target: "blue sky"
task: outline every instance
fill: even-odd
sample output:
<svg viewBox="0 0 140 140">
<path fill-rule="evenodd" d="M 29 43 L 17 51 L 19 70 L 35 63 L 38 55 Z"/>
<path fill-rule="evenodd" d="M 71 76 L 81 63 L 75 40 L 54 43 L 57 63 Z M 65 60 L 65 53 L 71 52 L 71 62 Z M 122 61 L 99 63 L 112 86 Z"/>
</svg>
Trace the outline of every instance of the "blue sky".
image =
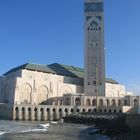
<svg viewBox="0 0 140 140">
<path fill-rule="evenodd" d="M 83 67 L 83 54 L 84 34 L 83 30 L 84 26 L 83 15 L 83 0 L 0 0 L 0 76 L 8 70 L 19 65 L 29 62 L 43 64 L 49 64 L 54 62 L 82 67 Z M 110 77 L 116 80 L 120 83 L 126 85 L 127 89 L 138 92 L 140 93 L 140 25 L 140 7 L 140 0 L 104 0 L 105 30 L 106 66 L 106 77 Z"/>
</svg>

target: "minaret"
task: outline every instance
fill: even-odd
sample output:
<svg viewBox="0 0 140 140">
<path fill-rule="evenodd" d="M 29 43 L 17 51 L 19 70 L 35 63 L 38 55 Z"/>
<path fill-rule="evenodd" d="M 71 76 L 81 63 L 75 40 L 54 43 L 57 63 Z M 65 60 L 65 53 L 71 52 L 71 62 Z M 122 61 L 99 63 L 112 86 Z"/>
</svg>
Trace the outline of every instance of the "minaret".
<svg viewBox="0 0 140 140">
<path fill-rule="evenodd" d="M 104 21 L 103 4 L 103 0 L 85 0 L 84 5 L 84 26 L 85 32 L 84 30 L 85 38 L 85 62 L 84 67 L 85 71 L 84 84 L 84 89 L 85 95 L 90 96 L 99 96 L 105 96 L 105 67 L 104 48 Z"/>
</svg>

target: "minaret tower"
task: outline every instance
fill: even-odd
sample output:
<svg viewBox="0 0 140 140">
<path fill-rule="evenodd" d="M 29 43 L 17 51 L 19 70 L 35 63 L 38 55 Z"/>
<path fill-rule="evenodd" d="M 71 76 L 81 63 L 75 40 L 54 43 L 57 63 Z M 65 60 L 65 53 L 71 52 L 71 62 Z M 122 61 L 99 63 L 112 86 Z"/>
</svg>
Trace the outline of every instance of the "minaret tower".
<svg viewBox="0 0 140 140">
<path fill-rule="evenodd" d="M 85 32 L 84 30 L 85 38 L 85 62 L 84 67 L 85 71 L 84 84 L 84 89 L 85 95 L 90 96 L 99 96 L 105 96 L 105 67 L 104 48 L 104 21 L 103 4 L 103 0 L 85 0 L 84 5 L 84 26 Z"/>
</svg>

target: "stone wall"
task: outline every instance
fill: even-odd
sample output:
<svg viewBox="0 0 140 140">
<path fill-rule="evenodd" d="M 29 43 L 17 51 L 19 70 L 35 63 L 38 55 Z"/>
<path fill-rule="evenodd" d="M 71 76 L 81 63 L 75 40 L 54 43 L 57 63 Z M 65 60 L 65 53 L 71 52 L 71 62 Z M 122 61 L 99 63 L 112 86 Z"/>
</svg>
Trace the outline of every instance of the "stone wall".
<svg viewBox="0 0 140 140">
<path fill-rule="evenodd" d="M 3 120 L 7 119 L 8 119 L 8 120 L 13 118 L 13 110 L 12 106 L 11 106 L 7 104 L 0 104 L 0 119 L 5 119 Z"/>
<path fill-rule="evenodd" d="M 96 113 L 97 111 L 96 107 L 90 106 L 68 106 L 48 105 L 37 105 L 39 106 L 33 105 L 15 105 L 13 109 L 13 119 L 16 120 L 27 120 L 38 121 L 43 120 L 41 121 L 57 120 L 61 119 L 61 118 L 66 116 L 70 114 L 76 114 L 84 112 L 91 112 Z M 104 107 L 102 108 L 98 108 L 98 112 L 105 113 L 121 113 L 123 112 L 122 107 Z"/>
</svg>

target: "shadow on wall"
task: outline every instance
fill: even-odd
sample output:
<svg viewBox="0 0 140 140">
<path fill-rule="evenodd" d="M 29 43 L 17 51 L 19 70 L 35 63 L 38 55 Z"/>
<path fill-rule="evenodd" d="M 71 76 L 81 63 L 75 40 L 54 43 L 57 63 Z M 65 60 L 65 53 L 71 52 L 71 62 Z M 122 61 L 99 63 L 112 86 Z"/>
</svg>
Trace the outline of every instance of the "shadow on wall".
<svg viewBox="0 0 140 140">
<path fill-rule="evenodd" d="M 52 97 L 54 98 L 50 98 L 45 101 L 41 102 L 40 105 L 63 105 L 63 97 Z"/>
</svg>

